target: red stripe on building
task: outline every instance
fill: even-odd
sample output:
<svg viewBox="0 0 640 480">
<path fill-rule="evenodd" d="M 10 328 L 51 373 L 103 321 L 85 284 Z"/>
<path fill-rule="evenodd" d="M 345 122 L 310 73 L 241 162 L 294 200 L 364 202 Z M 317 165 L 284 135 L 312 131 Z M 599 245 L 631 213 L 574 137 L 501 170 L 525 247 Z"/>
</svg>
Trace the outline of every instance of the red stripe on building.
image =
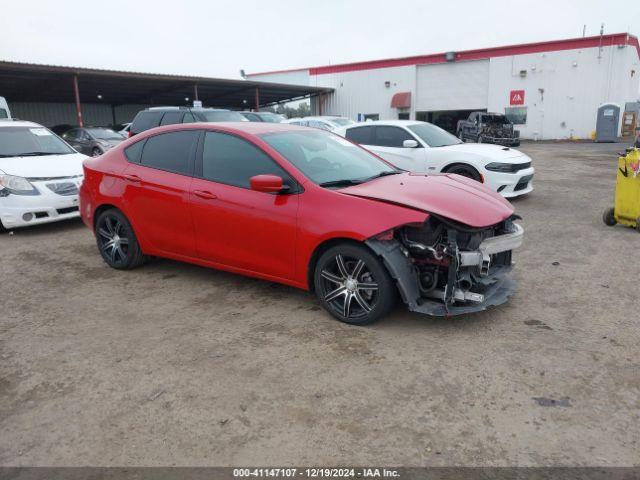
<svg viewBox="0 0 640 480">
<path fill-rule="evenodd" d="M 602 47 L 621 45 L 629 45 L 634 47 L 640 59 L 640 45 L 637 37 L 624 33 L 578 38 L 488 48 L 455 52 L 455 61 L 488 59 L 494 57 L 509 56 L 536 53 Z M 251 74 L 247 76 L 263 75 L 277 73 L 308 70 L 310 75 L 316 75 L 385 68 L 414 65 L 446 63 L 445 52 L 434 54 L 351 63 L 298 69 L 284 70 Z"/>
</svg>

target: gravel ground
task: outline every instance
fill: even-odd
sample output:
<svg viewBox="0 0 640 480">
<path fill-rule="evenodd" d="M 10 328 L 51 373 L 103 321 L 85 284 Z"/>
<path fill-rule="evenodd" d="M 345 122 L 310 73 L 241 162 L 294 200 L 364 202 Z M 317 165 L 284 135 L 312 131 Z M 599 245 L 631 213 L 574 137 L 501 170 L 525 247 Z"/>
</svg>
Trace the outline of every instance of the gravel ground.
<svg viewBox="0 0 640 480">
<path fill-rule="evenodd" d="M 78 221 L 32 228 L 0 236 L 1 313 L 0 318 L 0 465 L 114 466 L 147 465 L 364 465 L 447 466 L 638 465 L 640 461 L 640 358 L 638 233 L 628 228 L 603 226 L 600 213 L 612 203 L 619 144 L 527 143 L 520 148 L 533 157 L 536 169 L 535 192 L 514 202 L 526 231 L 525 243 L 515 257 L 519 291 L 508 304 L 480 314 L 440 320 L 408 312 L 400 305 L 391 316 L 367 328 L 349 327 L 330 318 L 307 292 L 172 261 L 157 261 L 129 273 L 109 269 L 99 257 L 91 233 Z"/>
</svg>

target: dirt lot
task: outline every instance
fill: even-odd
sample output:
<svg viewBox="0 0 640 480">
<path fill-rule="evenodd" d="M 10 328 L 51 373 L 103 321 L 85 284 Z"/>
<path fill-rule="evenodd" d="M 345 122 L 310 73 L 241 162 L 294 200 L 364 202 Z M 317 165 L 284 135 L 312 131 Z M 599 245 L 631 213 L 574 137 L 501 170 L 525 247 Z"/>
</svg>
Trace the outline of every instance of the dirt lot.
<svg viewBox="0 0 640 480">
<path fill-rule="evenodd" d="M 434 319 L 410 313 L 400 306 L 389 318 L 367 328 L 349 327 L 330 318 L 307 292 L 171 261 L 159 261 L 132 272 L 111 271 L 99 258 L 92 235 L 79 221 L 24 230 L 0 237 L 1 312 L 0 317 L 0 465 L 370 465 L 637 465 L 640 460 L 640 291 L 638 287 L 640 235 L 629 228 L 603 226 L 601 211 L 612 202 L 618 145 L 523 144 L 537 169 L 534 193 L 514 202 L 527 232 L 525 244 L 516 256 L 519 291 L 507 305 L 479 314 L 451 319 Z"/>
</svg>

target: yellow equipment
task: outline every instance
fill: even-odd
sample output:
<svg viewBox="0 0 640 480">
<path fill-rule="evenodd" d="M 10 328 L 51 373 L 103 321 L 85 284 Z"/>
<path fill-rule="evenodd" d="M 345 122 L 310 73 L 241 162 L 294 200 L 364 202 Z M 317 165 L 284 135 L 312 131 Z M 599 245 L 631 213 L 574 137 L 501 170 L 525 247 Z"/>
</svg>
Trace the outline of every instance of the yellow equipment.
<svg viewBox="0 0 640 480">
<path fill-rule="evenodd" d="M 636 228 L 640 233 L 640 150 L 636 148 L 628 150 L 626 156 L 620 156 L 618 160 L 618 167 L 615 194 L 614 208 L 608 208 L 603 215 L 603 220 L 606 225 L 612 226 L 618 223 Z"/>
</svg>

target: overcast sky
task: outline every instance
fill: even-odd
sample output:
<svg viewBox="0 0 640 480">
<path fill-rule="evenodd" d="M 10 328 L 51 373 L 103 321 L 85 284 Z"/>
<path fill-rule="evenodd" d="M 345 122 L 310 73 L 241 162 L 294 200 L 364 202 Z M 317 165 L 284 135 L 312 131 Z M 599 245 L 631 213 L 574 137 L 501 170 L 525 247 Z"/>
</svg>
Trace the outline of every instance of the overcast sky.
<svg viewBox="0 0 640 480">
<path fill-rule="evenodd" d="M 582 36 L 583 25 L 587 24 L 587 35 L 597 35 L 603 21 L 606 33 L 628 32 L 640 35 L 640 0 L 515 0 L 457 0 L 426 1 L 414 0 L 171 0 L 111 0 L 107 1 L 29 0 L 2 0 L 0 4 L 0 60 L 146 72 L 238 78 L 240 68 L 246 73 L 495 46 Z"/>
</svg>

